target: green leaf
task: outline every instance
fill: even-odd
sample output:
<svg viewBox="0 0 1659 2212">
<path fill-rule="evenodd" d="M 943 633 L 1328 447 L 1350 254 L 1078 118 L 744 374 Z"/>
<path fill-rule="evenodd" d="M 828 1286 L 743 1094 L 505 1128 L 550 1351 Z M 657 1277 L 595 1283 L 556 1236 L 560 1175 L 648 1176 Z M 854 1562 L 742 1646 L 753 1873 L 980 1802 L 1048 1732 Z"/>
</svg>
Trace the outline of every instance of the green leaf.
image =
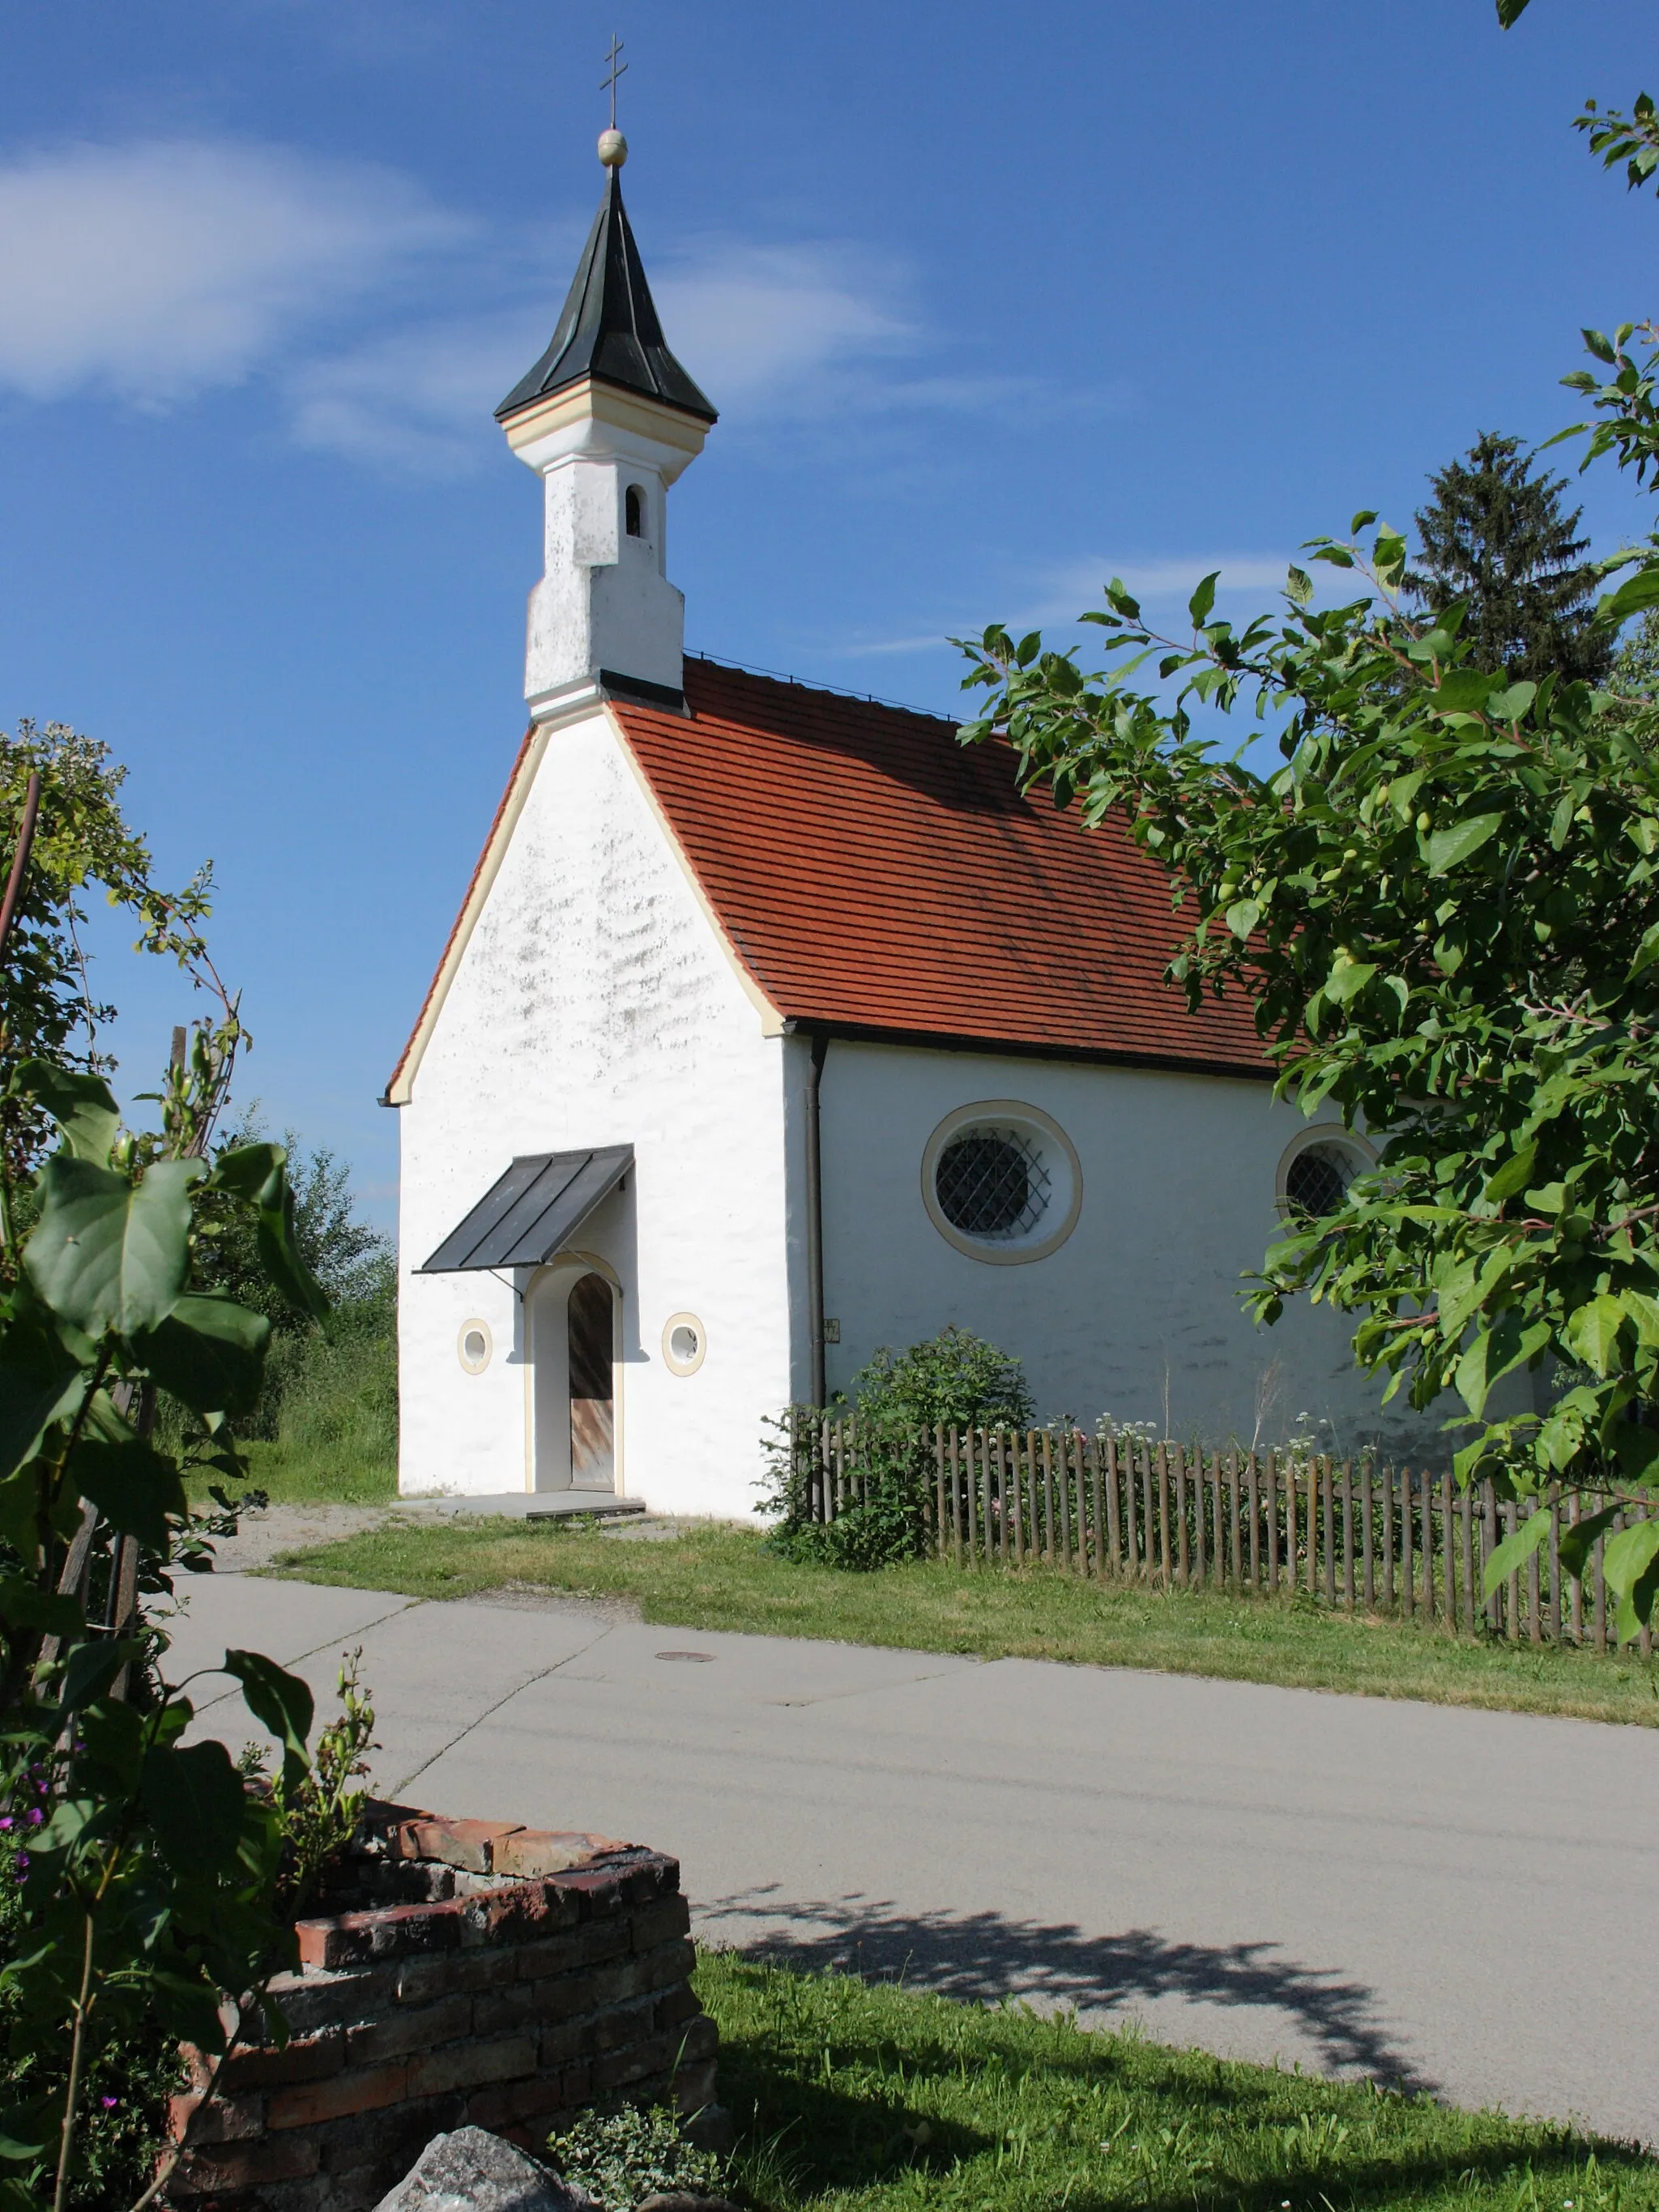
<svg viewBox="0 0 1659 2212">
<path fill-rule="evenodd" d="M 1490 1177 L 1484 1187 L 1483 1196 L 1489 1203 L 1498 1205 L 1525 1188 L 1531 1181 L 1536 1161 L 1536 1146 L 1534 1142 L 1516 1153 Z"/>
<path fill-rule="evenodd" d="M 1139 603 L 1133 599 L 1120 579 L 1115 576 L 1105 587 L 1106 596 L 1114 611 L 1130 622 L 1139 622 L 1141 612 Z"/>
<path fill-rule="evenodd" d="M 1572 1354 L 1605 1379 L 1618 1360 L 1617 1336 L 1627 1316 L 1625 1307 L 1618 1298 L 1602 1293 L 1574 1310 L 1569 1316 L 1562 1334 Z"/>
<path fill-rule="evenodd" d="M 1486 713 L 1493 719 L 1509 722 L 1519 721 L 1526 714 L 1537 694 L 1538 685 L 1529 681 L 1522 681 L 1490 697 L 1486 702 Z"/>
<path fill-rule="evenodd" d="M 1528 0 L 1496 0 L 1498 17 L 1501 27 L 1507 29 L 1514 25 L 1528 4 Z"/>
<path fill-rule="evenodd" d="M 294 1194 L 284 1181 L 280 1207 L 260 1207 L 256 1225 L 256 1248 L 271 1280 L 295 1309 L 313 1318 L 320 1318 L 330 1310 L 330 1301 L 306 1263 L 295 1234 Z"/>
<path fill-rule="evenodd" d="M 1218 570 L 1204 577 L 1191 596 L 1188 604 L 1188 611 L 1194 628 L 1200 627 L 1207 619 L 1214 604 Z"/>
<path fill-rule="evenodd" d="M 1612 1536 L 1607 1543 L 1603 1559 L 1603 1572 L 1608 1586 L 1621 1595 L 1633 1586 L 1659 1553 L 1659 1521 L 1643 1520 Z"/>
<path fill-rule="evenodd" d="M 1376 964 L 1339 958 L 1322 988 L 1322 996 L 1339 1006 L 1345 1006 L 1359 994 L 1377 971 Z"/>
<path fill-rule="evenodd" d="M 1443 876 L 1468 859 L 1497 833 L 1505 817 L 1500 812 L 1468 817 L 1444 830 L 1432 833 L 1427 839 L 1428 871 L 1431 876 Z"/>
<path fill-rule="evenodd" d="M 223 1744 L 210 1741 L 179 1748 L 168 1746 L 153 1747 L 145 1758 L 140 1791 L 142 1805 L 164 1858 L 179 1873 L 228 1872 L 234 1863 L 246 1813 L 245 1789 Z"/>
<path fill-rule="evenodd" d="M 1559 1553 L 1564 1570 L 1575 1578 L 1581 1580 L 1597 1539 L 1602 1536 L 1618 1516 L 1619 1509 L 1613 1506 L 1582 1518 L 1576 1526 L 1563 1526 L 1559 1535 Z"/>
<path fill-rule="evenodd" d="M 188 1509 L 176 1463 L 136 1437 L 120 1443 L 86 1437 L 77 1442 L 70 1462 L 70 1477 L 81 1495 L 94 1504 L 117 1530 L 136 1538 L 146 1549 L 157 1553 L 165 1552 L 173 1532 L 168 1522 L 185 1519 Z"/>
<path fill-rule="evenodd" d="M 157 1328 L 134 1337 L 132 1348 L 161 1387 L 195 1412 L 236 1414 L 250 1411 L 258 1396 L 270 1334 L 269 1320 L 219 1294 L 184 1295 Z"/>
<path fill-rule="evenodd" d="M 1237 902 L 1227 908 L 1225 915 L 1226 924 L 1231 933 L 1241 940 L 1246 940 L 1260 922 L 1262 908 L 1261 902 L 1252 898 Z"/>
<path fill-rule="evenodd" d="M 1627 973 L 1626 981 L 1631 981 L 1659 959 L 1659 923 L 1655 923 L 1644 933 Z"/>
<path fill-rule="evenodd" d="M 27 1291 L 13 1299 L 12 1310 L 0 1330 L 0 1480 L 33 1457 L 45 1427 L 78 1402 L 87 1378 Z"/>
<path fill-rule="evenodd" d="M 41 1217 L 25 1249 L 25 1263 L 34 1287 L 46 1304 L 95 1340 L 112 1330 L 127 1336 L 163 1321 L 182 1291 L 188 1260 L 191 1185 L 204 1172 L 198 1161 L 161 1162 L 152 1166 L 137 1188 L 108 1170 L 59 1152 L 46 1161 L 40 1179 L 44 1198 Z"/>
<path fill-rule="evenodd" d="M 270 1734 L 283 1743 L 286 1758 L 304 1766 L 310 1762 L 307 1745 L 314 1712 L 314 1701 L 309 1686 L 264 1656 L 244 1650 L 227 1650 L 223 1670 L 241 1683 L 246 1706 Z"/>
<path fill-rule="evenodd" d="M 1659 561 L 1640 568 L 1614 592 L 1601 598 L 1595 611 L 1597 621 L 1609 624 L 1619 624 L 1632 616 L 1659 604 Z"/>
<path fill-rule="evenodd" d="M 1481 1417 L 1491 1389 L 1504 1376 L 1545 1348 L 1552 1334 L 1547 1322 L 1539 1322 L 1524 1326 L 1516 1311 L 1503 1313 L 1491 1328 L 1480 1330 L 1460 1360 L 1454 1382 L 1473 1416 Z"/>
<path fill-rule="evenodd" d="M 1483 1595 L 1489 1596 L 1544 1545 L 1551 1526 L 1551 1513 L 1547 1510 L 1537 1510 L 1522 1522 L 1516 1530 L 1497 1544 L 1486 1564 L 1483 1576 Z"/>
<path fill-rule="evenodd" d="M 208 1185 L 264 1208 L 278 1205 L 288 1155 L 283 1146 L 268 1141 L 261 1141 L 221 1152 L 214 1162 Z"/>
<path fill-rule="evenodd" d="M 1363 529 L 1376 522 L 1378 518 L 1376 510 L 1360 510 L 1355 514 L 1351 521 L 1350 529 L 1351 536 L 1357 538 Z"/>
<path fill-rule="evenodd" d="M 1297 605 L 1304 606 L 1310 604 L 1315 589 L 1310 576 L 1300 567 L 1291 564 L 1287 571 L 1286 594 Z"/>
<path fill-rule="evenodd" d="M 39 1058 L 24 1060 L 15 1072 L 10 1086 L 13 1094 L 31 1097 L 58 1124 L 70 1154 L 106 1166 L 120 1123 L 120 1112 L 106 1084 L 97 1076 L 63 1067 Z"/>
<path fill-rule="evenodd" d="M 1499 686 L 1500 680 L 1491 673 L 1474 668 L 1462 667 L 1448 671 L 1443 677 L 1431 702 L 1437 713 L 1475 714 L 1484 710 L 1492 692 Z"/>
</svg>

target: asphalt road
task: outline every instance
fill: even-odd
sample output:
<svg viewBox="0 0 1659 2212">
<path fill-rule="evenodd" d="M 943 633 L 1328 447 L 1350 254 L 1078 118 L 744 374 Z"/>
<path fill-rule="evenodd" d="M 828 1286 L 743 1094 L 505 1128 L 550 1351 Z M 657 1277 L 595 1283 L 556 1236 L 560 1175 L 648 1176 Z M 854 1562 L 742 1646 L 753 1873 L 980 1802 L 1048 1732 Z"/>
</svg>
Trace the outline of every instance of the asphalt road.
<svg viewBox="0 0 1659 2212">
<path fill-rule="evenodd" d="M 1021 1995 L 1220 2052 L 1412 2083 L 1461 2102 L 1557 2115 L 1659 2143 L 1655 1962 L 1659 1957 L 1659 1732 L 1141 1674 L 651 1627 L 582 1604 L 416 1603 L 395 1596 L 230 1575 L 195 1582 L 175 1637 L 173 1678 L 241 1644 L 299 1667 L 327 1705 L 342 1650 L 361 1644 L 379 1717 L 376 1789 L 441 1812 L 602 1832 L 675 1853 L 703 1941 L 891 1972 L 963 1996 Z M 256 1729 L 222 1679 L 197 1684 L 203 1726 L 236 1747 Z"/>
</svg>

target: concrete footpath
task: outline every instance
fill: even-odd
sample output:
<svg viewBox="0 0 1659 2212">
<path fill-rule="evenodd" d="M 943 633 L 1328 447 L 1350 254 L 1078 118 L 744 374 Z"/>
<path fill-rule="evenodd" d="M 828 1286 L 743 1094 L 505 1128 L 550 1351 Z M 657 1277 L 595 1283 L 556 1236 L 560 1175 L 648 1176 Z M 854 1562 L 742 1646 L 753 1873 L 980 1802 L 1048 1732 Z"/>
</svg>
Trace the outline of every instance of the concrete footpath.
<svg viewBox="0 0 1659 2212">
<path fill-rule="evenodd" d="M 239 1645 L 261 1650 L 304 1673 L 328 1714 L 341 1652 L 360 1644 L 379 1719 L 375 1787 L 438 1811 L 609 1832 L 678 1855 L 702 1941 L 905 1977 L 956 1994 L 1072 2005 L 1097 2024 L 1139 2018 L 1156 2038 L 1420 2086 L 1459 2102 L 1555 2115 L 1659 2144 L 1659 2083 L 1650 2057 L 1659 2013 L 1659 1732 L 1135 1673 L 948 1656 L 642 1626 L 625 1612 L 565 1601 L 432 1602 L 226 1573 L 192 1581 L 174 1635 L 173 1679 Z M 236 1747 L 256 1730 L 234 1692 L 198 1683 L 203 1728 Z"/>
</svg>

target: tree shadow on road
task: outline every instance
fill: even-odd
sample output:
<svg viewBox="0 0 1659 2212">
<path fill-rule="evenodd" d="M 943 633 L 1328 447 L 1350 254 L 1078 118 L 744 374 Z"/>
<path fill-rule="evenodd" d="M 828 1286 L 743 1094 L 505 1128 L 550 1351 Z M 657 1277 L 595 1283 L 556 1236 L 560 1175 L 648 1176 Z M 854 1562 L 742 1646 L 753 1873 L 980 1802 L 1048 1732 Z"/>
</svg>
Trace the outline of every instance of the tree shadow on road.
<svg viewBox="0 0 1659 2212">
<path fill-rule="evenodd" d="M 1387 2034 L 1374 1990 L 1332 1969 L 1306 1966 L 1264 1941 L 1215 1946 L 1169 1941 L 1146 1929 L 1103 1936 L 1087 1934 L 1075 1924 L 1013 1919 L 994 1912 L 902 1911 L 890 1902 L 858 1897 L 800 1903 L 765 1885 L 698 1905 L 698 1935 L 762 1960 L 811 1969 L 832 1968 L 874 1980 L 894 1979 L 959 1999 L 993 2002 L 1016 1996 L 1040 2005 L 1133 2015 L 1137 2005 L 1161 1998 L 1279 2014 L 1322 2072 L 1369 2079 L 1393 2089 L 1437 2094 L 1440 2086 Z"/>
</svg>

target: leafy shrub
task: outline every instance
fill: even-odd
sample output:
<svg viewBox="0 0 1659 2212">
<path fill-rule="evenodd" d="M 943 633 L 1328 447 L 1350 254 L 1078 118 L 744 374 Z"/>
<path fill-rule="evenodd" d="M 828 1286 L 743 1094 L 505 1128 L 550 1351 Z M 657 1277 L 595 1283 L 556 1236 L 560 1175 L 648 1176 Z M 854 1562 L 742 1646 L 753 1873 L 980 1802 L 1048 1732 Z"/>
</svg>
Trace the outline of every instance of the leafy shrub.
<svg viewBox="0 0 1659 2212">
<path fill-rule="evenodd" d="M 927 1505 L 935 1475 L 933 1432 L 936 1427 L 1026 1427 L 1034 1417 L 1031 1397 L 1019 1360 L 952 1323 L 937 1336 L 900 1353 L 882 1346 L 854 1379 L 850 1394 L 826 1409 L 830 1419 L 852 1419 L 861 1480 L 861 1493 L 832 1522 L 819 1522 L 811 1510 L 812 1489 L 821 1477 L 821 1429 L 824 1413 L 796 1406 L 772 1424 L 765 1445 L 770 1462 L 761 1510 L 780 1516 L 769 1546 L 790 1559 L 867 1572 L 923 1553 L 927 1539 Z"/>
<path fill-rule="evenodd" d="M 713 2154 L 693 2146 L 682 2134 L 679 2120 L 669 2107 L 659 2106 L 644 2111 L 630 2106 L 583 2113 L 570 2130 L 549 2137 L 549 2160 L 566 2180 L 580 2185 L 599 2200 L 604 2212 L 629 2212 L 655 2192 L 716 2192 L 722 2181 L 721 2161 Z"/>
</svg>

